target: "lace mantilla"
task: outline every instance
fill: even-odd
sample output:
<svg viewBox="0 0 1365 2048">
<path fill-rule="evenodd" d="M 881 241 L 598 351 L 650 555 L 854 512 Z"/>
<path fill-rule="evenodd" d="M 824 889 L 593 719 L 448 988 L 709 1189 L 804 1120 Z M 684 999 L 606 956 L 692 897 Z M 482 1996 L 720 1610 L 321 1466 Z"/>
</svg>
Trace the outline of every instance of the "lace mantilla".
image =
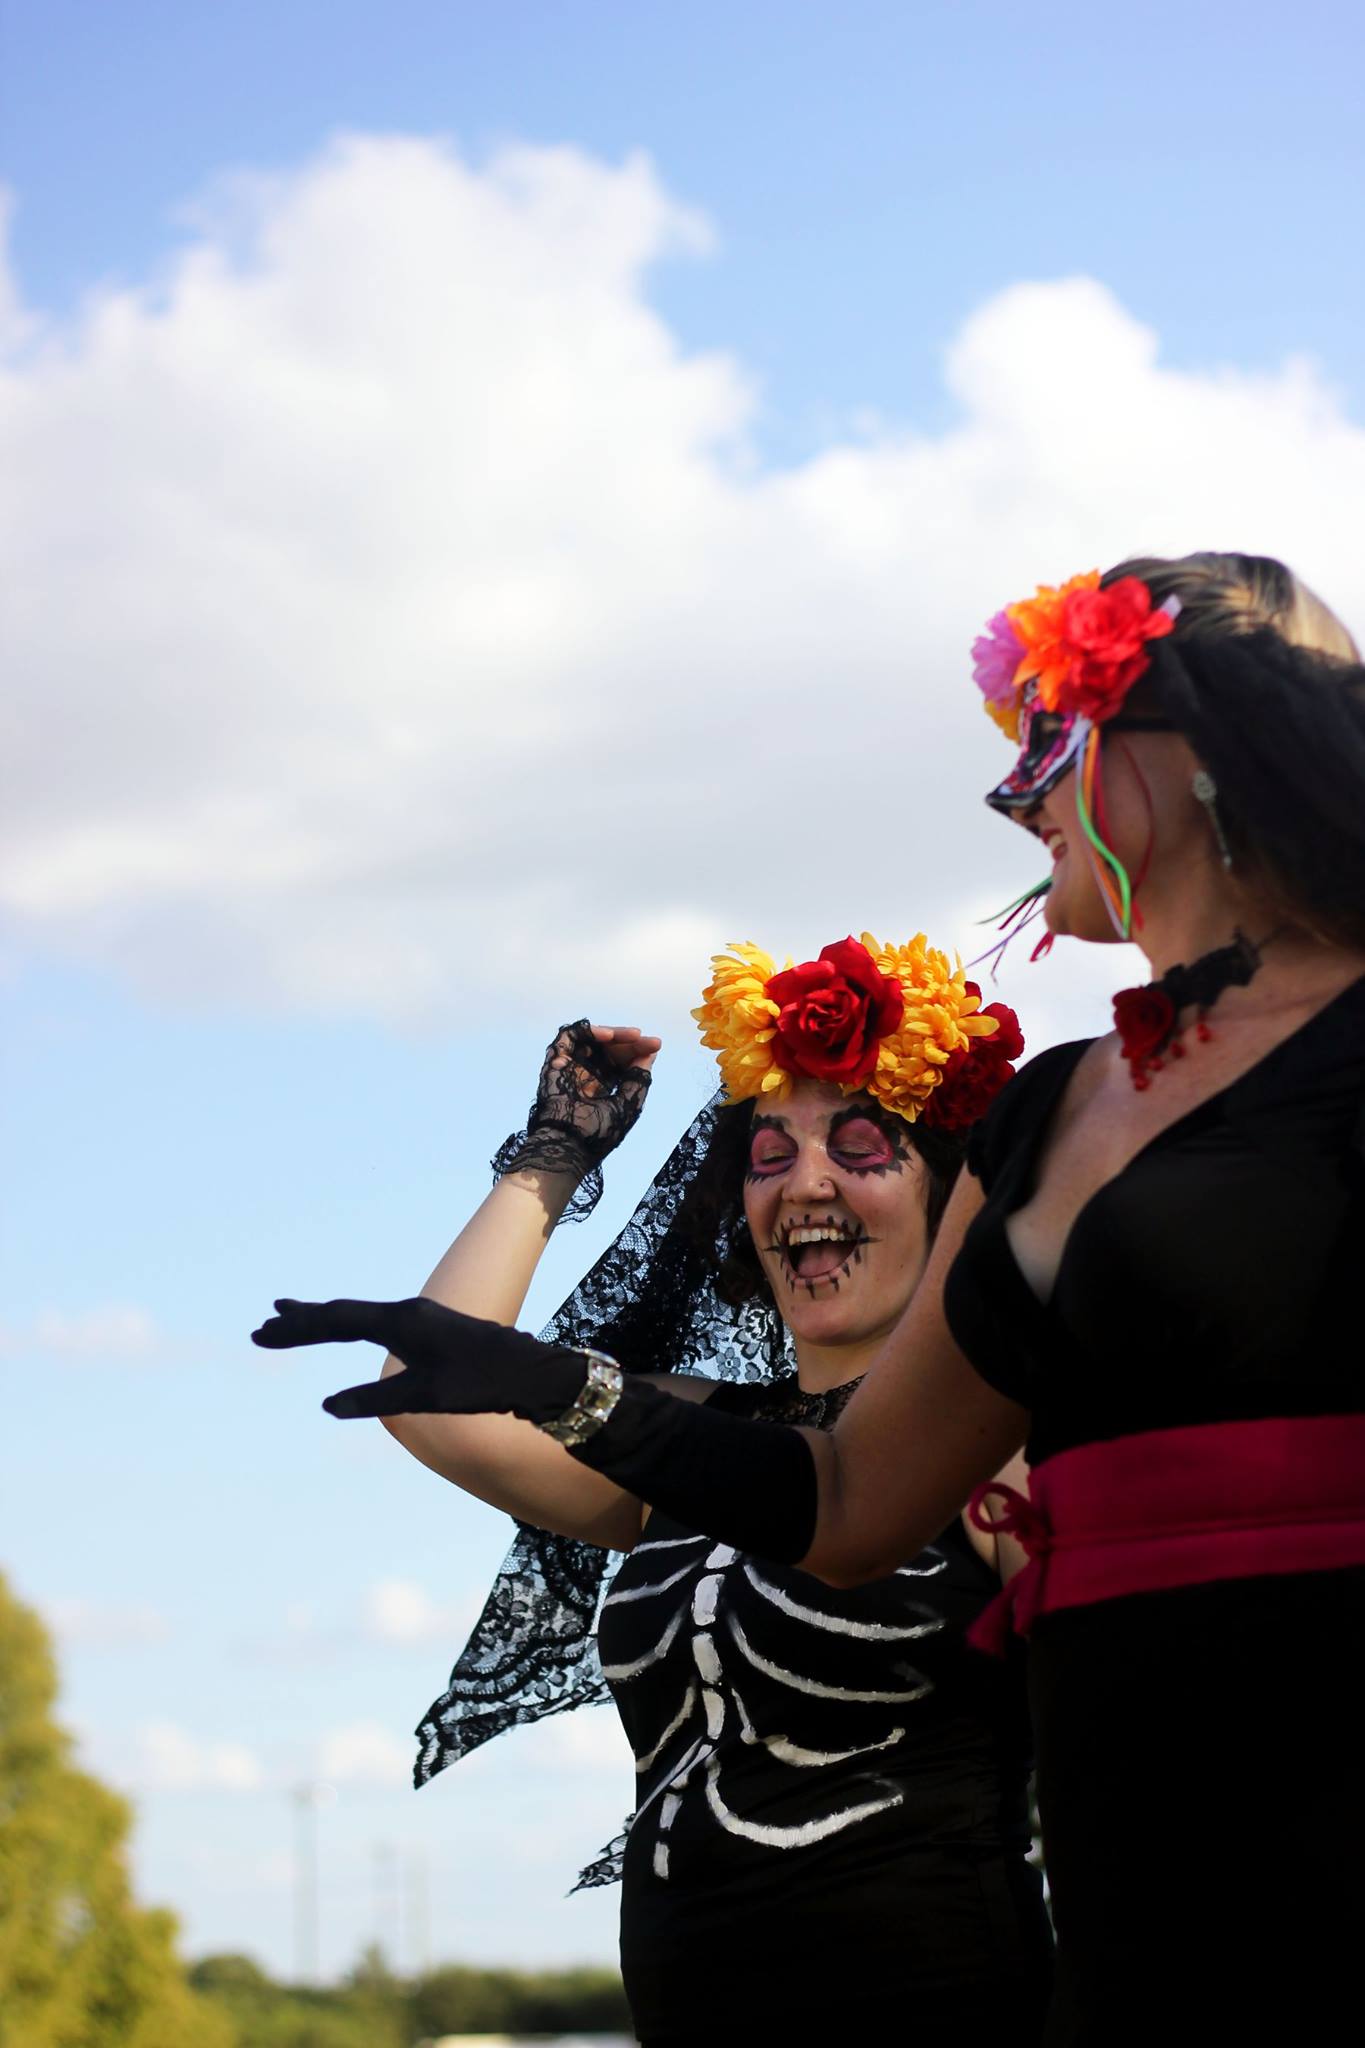
<svg viewBox="0 0 1365 2048">
<path fill-rule="evenodd" d="M 547 1341 L 605 1352 L 626 1370 L 692 1371 L 734 1381 L 771 1380 L 790 1366 L 786 1337 L 774 1309 L 762 1300 L 727 1301 L 718 1290 L 727 1246 L 705 1240 L 687 1211 L 687 1201 L 725 1105 L 719 1091 L 693 1121 L 656 1176 L 626 1226 L 541 1332 Z M 611 1564 L 610 1552 L 521 1524 L 478 1621 L 454 1666 L 449 1685 L 420 1722 L 414 1781 L 420 1787 L 451 1763 L 514 1726 L 609 1699 L 595 1647 L 595 1619 Z"/>
</svg>

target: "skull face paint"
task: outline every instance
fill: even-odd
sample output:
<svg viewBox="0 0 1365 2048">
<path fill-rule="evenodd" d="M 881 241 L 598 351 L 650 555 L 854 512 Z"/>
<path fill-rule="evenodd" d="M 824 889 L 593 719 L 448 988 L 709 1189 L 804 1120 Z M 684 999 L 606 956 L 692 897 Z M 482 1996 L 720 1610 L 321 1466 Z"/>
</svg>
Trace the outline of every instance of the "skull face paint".
<svg viewBox="0 0 1365 2048">
<path fill-rule="evenodd" d="M 798 1344 L 846 1347 L 866 1343 L 893 1326 L 907 1304 L 928 1251 L 923 1169 L 904 1122 L 863 1095 L 846 1096 L 832 1083 L 798 1081 L 779 1107 L 755 1116 L 744 1190 L 745 1218 L 779 1311 Z"/>
</svg>

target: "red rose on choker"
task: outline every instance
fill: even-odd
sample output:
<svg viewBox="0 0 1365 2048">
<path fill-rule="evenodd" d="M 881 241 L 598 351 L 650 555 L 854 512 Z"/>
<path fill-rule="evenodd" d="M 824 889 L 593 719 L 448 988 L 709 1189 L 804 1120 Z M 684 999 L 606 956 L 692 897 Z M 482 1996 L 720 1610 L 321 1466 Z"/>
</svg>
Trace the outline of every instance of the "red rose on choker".
<svg viewBox="0 0 1365 2048">
<path fill-rule="evenodd" d="M 860 1088 L 876 1070 L 879 1040 L 899 1025 L 905 1002 L 898 982 L 881 972 L 865 947 L 851 937 L 824 948 L 818 959 L 779 972 L 765 983 L 765 992 L 780 1008 L 771 1050 L 775 1064 L 786 1073 Z"/>
<path fill-rule="evenodd" d="M 1068 663 L 1057 709 L 1083 714 L 1098 724 L 1117 712 L 1130 688 L 1149 666 L 1148 642 L 1171 632 L 1175 621 L 1169 612 L 1153 606 L 1147 585 L 1135 577 L 1126 577 L 1105 588 L 1075 590 L 1066 598 L 1062 613 L 1062 645 Z"/>
<path fill-rule="evenodd" d="M 1121 990 L 1113 997 L 1113 1013 L 1123 1055 L 1136 1073 L 1159 1055 L 1173 1034 L 1177 1016 L 1175 1007 L 1166 991 L 1154 985 Z"/>
</svg>

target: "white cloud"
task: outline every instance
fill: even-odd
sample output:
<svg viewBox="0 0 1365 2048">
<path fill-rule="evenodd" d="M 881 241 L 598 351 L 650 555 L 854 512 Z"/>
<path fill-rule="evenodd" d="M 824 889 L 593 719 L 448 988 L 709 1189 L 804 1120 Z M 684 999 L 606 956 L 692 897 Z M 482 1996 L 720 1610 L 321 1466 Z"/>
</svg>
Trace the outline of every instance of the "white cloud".
<svg viewBox="0 0 1365 2048">
<path fill-rule="evenodd" d="M 685 355 L 643 295 L 649 264 L 705 235 L 639 158 L 613 169 L 570 149 L 505 151 L 481 169 L 427 140 L 349 138 L 291 176 L 225 187 L 162 287 L 99 293 L 70 332 L 18 332 L 0 394 L 14 515 L 4 545 L 10 669 L 20 694 L 2 827 L 3 894 L 18 934 L 121 967 L 154 990 L 412 1018 L 553 1008 L 649 990 L 686 997 L 713 946 L 743 932 L 797 950 L 855 922 L 971 944 L 965 924 L 1032 878 L 1027 849 L 976 804 L 1006 758 L 967 681 L 965 649 L 987 614 L 1030 583 L 1129 552 L 1227 544 L 1284 553 L 1359 625 L 1365 617 L 1365 569 L 1355 537 L 1365 486 L 1365 436 L 1305 362 L 1265 375 L 1166 368 L 1156 338 L 1093 279 L 1012 285 L 965 322 L 944 363 L 960 422 L 931 438 L 879 422 L 799 467 L 765 474 L 751 458 L 751 381 L 728 357 Z"/>
<path fill-rule="evenodd" d="M 41 1311 L 25 1324 L 0 1324 L 0 1355 L 31 1354 L 74 1360 L 113 1361 L 148 1360 L 158 1352 L 164 1341 L 147 1310 L 119 1303 L 73 1312 L 51 1309 Z"/>
<path fill-rule="evenodd" d="M 169 1621 L 161 1612 L 147 1605 L 104 1605 L 76 1597 L 51 1599 L 43 1605 L 45 1618 L 64 1646 L 76 1648 L 117 1649 L 148 1646 L 166 1641 L 171 1633 Z"/>
<path fill-rule="evenodd" d="M 633 1783 L 634 1759 L 615 1707 L 605 1706 L 578 1710 L 551 1718 L 538 1729 L 533 1754 L 535 1764 L 569 1775 L 594 1775 L 606 1773 L 624 1789 Z"/>
<path fill-rule="evenodd" d="M 204 1741 L 169 1720 L 153 1720 L 140 1725 L 129 1744 L 108 1758 L 108 1774 L 137 1792 L 255 1791 L 265 1784 L 265 1775 L 255 1752 L 242 1743 Z"/>
<path fill-rule="evenodd" d="M 413 1742 L 400 1740 L 387 1726 L 373 1721 L 356 1721 L 328 1732 L 318 1746 L 315 1777 L 328 1784 L 367 1787 L 385 1787 L 410 1784 L 414 1758 Z"/>
<path fill-rule="evenodd" d="M 390 1578 L 375 1584 L 366 1593 L 363 1604 L 363 1628 L 368 1637 L 383 1643 L 409 1645 L 437 1642 L 452 1648 L 463 1639 L 478 1612 L 477 1603 L 468 1600 L 444 1605 L 435 1601 L 417 1582 Z"/>
</svg>

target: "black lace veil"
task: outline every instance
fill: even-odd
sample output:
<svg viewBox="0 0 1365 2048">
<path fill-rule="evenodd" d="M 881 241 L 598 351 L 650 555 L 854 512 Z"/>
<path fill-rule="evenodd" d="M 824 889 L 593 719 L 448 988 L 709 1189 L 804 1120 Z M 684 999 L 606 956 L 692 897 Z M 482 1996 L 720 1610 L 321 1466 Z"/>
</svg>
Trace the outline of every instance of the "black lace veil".
<svg viewBox="0 0 1365 2048">
<path fill-rule="evenodd" d="M 727 1105 L 719 1090 L 694 1119 L 654 1179 L 624 1228 L 555 1314 L 541 1335 L 553 1342 L 605 1350 L 627 1370 L 698 1371 L 717 1378 L 748 1381 L 773 1378 L 789 1367 L 786 1333 L 760 1275 L 743 1220 L 740 1186 L 752 1104 Z M 444 1691 L 417 1727 L 416 1786 L 510 1727 L 609 1699 L 594 1644 L 597 1612 L 612 1565 L 611 1552 L 519 1523 L 517 1535 Z M 609 1881 L 606 1866 L 601 1877 L 584 1872 L 585 1883 Z"/>
</svg>

